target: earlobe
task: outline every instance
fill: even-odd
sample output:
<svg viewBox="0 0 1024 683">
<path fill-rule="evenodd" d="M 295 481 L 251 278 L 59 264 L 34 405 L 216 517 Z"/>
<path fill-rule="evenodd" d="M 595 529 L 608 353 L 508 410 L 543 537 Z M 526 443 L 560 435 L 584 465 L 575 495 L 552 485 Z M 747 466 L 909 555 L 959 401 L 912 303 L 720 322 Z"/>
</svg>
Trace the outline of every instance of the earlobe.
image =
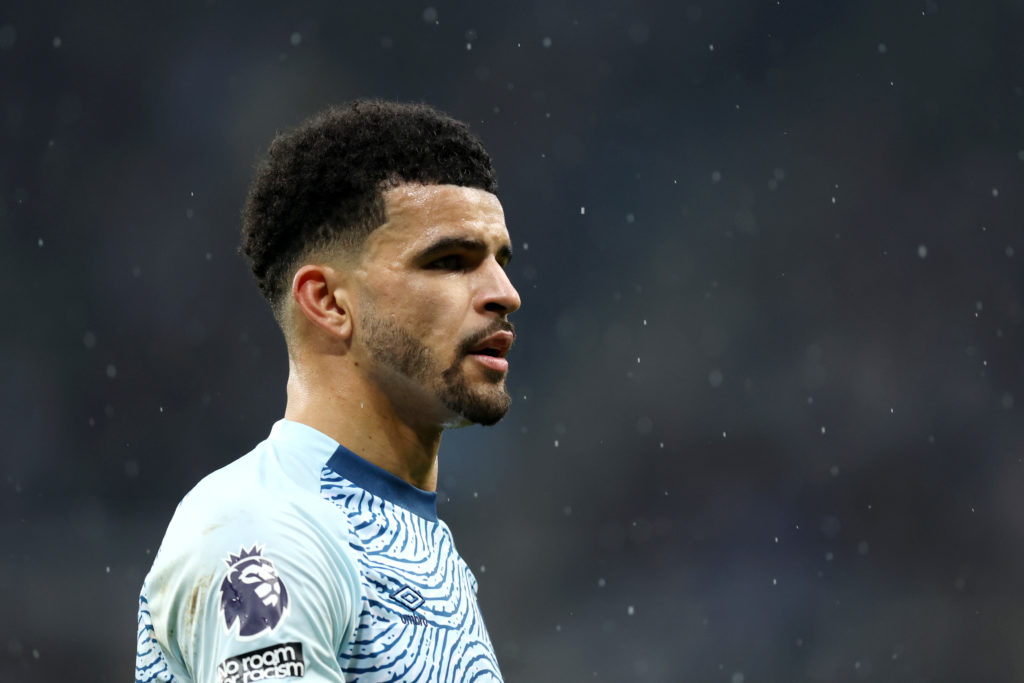
<svg viewBox="0 0 1024 683">
<path fill-rule="evenodd" d="M 307 320 L 318 328 L 334 337 L 346 340 L 351 336 L 352 326 L 351 312 L 347 296 L 347 290 L 341 286 L 339 275 L 334 269 L 326 266 L 309 264 L 301 267 L 294 276 L 292 286 L 292 295 L 297 305 Z"/>
</svg>

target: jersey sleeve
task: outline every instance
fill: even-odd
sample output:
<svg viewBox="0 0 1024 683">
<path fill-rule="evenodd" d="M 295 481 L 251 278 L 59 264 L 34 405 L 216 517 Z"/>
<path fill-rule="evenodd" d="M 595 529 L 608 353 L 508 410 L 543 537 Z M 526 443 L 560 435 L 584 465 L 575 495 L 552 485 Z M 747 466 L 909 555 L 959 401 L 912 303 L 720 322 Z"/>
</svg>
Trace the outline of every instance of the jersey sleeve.
<svg viewBox="0 0 1024 683">
<path fill-rule="evenodd" d="M 144 595 L 152 635 L 176 680 L 209 683 L 246 683 L 259 680 L 301 681 L 305 683 L 336 683 L 344 680 L 336 657 L 339 650 L 351 637 L 360 609 L 359 571 L 349 547 L 347 527 L 342 516 L 316 506 L 327 501 L 318 500 L 305 506 L 270 501 L 222 503 L 211 508 L 186 500 L 175 514 L 145 586 Z"/>
</svg>

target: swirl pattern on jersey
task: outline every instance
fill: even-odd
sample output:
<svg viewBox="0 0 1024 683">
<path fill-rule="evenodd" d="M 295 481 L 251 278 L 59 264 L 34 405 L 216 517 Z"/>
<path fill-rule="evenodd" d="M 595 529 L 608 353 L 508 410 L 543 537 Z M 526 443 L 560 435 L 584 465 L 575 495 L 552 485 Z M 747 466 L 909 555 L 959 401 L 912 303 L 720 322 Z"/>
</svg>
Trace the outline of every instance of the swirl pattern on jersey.
<svg viewBox="0 0 1024 683">
<path fill-rule="evenodd" d="M 164 683 L 173 683 L 175 679 L 171 673 L 157 642 L 146 597 L 146 590 L 145 585 L 139 599 L 136 669 L 135 675 L 136 683 L 150 683 L 157 681 Z"/>
<path fill-rule="evenodd" d="M 392 476 L 364 462 L 352 462 L 354 455 L 342 448 L 323 470 L 321 478 L 321 495 L 346 513 L 351 531 L 350 544 L 359 563 L 362 587 L 362 609 L 352 638 L 338 656 L 347 680 L 368 683 L 399 681 L 421 683 L 474 681 L 485 682 L 502 681 L 496 660 L 477 602 L 477 583 L 471 571 L 455 550 L 449 528 L 428 510 L 415 513 L 381 495 L 380 482 L 368 482 L 366 477 Z M 410 485 L 388 480 L 386 489 Z M 349 477 L 359 480 L 358 486 Z"/>
</svg>

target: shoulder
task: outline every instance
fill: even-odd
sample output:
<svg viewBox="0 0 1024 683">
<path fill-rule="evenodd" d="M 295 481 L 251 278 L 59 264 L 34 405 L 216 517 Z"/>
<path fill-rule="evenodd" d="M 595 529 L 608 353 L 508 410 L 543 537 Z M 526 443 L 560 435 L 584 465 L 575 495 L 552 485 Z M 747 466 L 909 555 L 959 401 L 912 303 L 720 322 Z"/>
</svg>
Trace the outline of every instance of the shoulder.
<svg viewBox="0 0 1024 683">
<path fill-rule="evenodd" d="M 161 555 L 200 555 L 211 561 L 210 553 L 222 560 L 254 545 L 274 545 L 281 548 L 300 548 L 312 540 L 320 543 L 343 542 L 348 536 L 348 525 L 341 511 L 320 496 L 318 481 L 305 481 L 281 463 L 272 451 L 262 444 L 250 453 L 205 477 L 181 501 L 168 527 L 161 549 Z"/>
<path fill-rule="evenodd" d="M 322 651 L 323 661 L 330 663 L 329 653 L 346 639 L 359 608 L 359 573 L 349 545 L 349 526 L 342 512 L 319 495 L 318 477 L 311 479 L 310 473 L 319 471 L 316 464 L 305 463 L 299 474 L 271 449 L 258 447 L 249 454 L 204 478 L 178 505 L 146 581 L 146 592 L 156 635 L 165 653 L 190 670 L 214 671 L 211 667 L 245 647 L 294 641 Z"/>
</svg>

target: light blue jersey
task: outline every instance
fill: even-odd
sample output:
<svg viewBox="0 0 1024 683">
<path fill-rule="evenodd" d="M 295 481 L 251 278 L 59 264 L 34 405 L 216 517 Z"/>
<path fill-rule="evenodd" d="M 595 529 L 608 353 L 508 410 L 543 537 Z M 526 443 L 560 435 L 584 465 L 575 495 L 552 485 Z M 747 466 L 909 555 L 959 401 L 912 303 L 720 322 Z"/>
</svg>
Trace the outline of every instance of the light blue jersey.
<svg viewBox="0 0 1024 683">
<path fill-rule="evenodd" d="M 268 439 L 245 456 L 204 479 L 180 502 L 140 595 L 136 682 L 243 683 L 265 680 L 320 682 L 402 682 L 502 681 L 495 657 L 477 602 L 475 577 L 456 551 L 448 527 L 436 517 L 436 494 L 422 491 L 366 461 L 311 427 L 285 420 L 275 424 Z"/>
</svg>

